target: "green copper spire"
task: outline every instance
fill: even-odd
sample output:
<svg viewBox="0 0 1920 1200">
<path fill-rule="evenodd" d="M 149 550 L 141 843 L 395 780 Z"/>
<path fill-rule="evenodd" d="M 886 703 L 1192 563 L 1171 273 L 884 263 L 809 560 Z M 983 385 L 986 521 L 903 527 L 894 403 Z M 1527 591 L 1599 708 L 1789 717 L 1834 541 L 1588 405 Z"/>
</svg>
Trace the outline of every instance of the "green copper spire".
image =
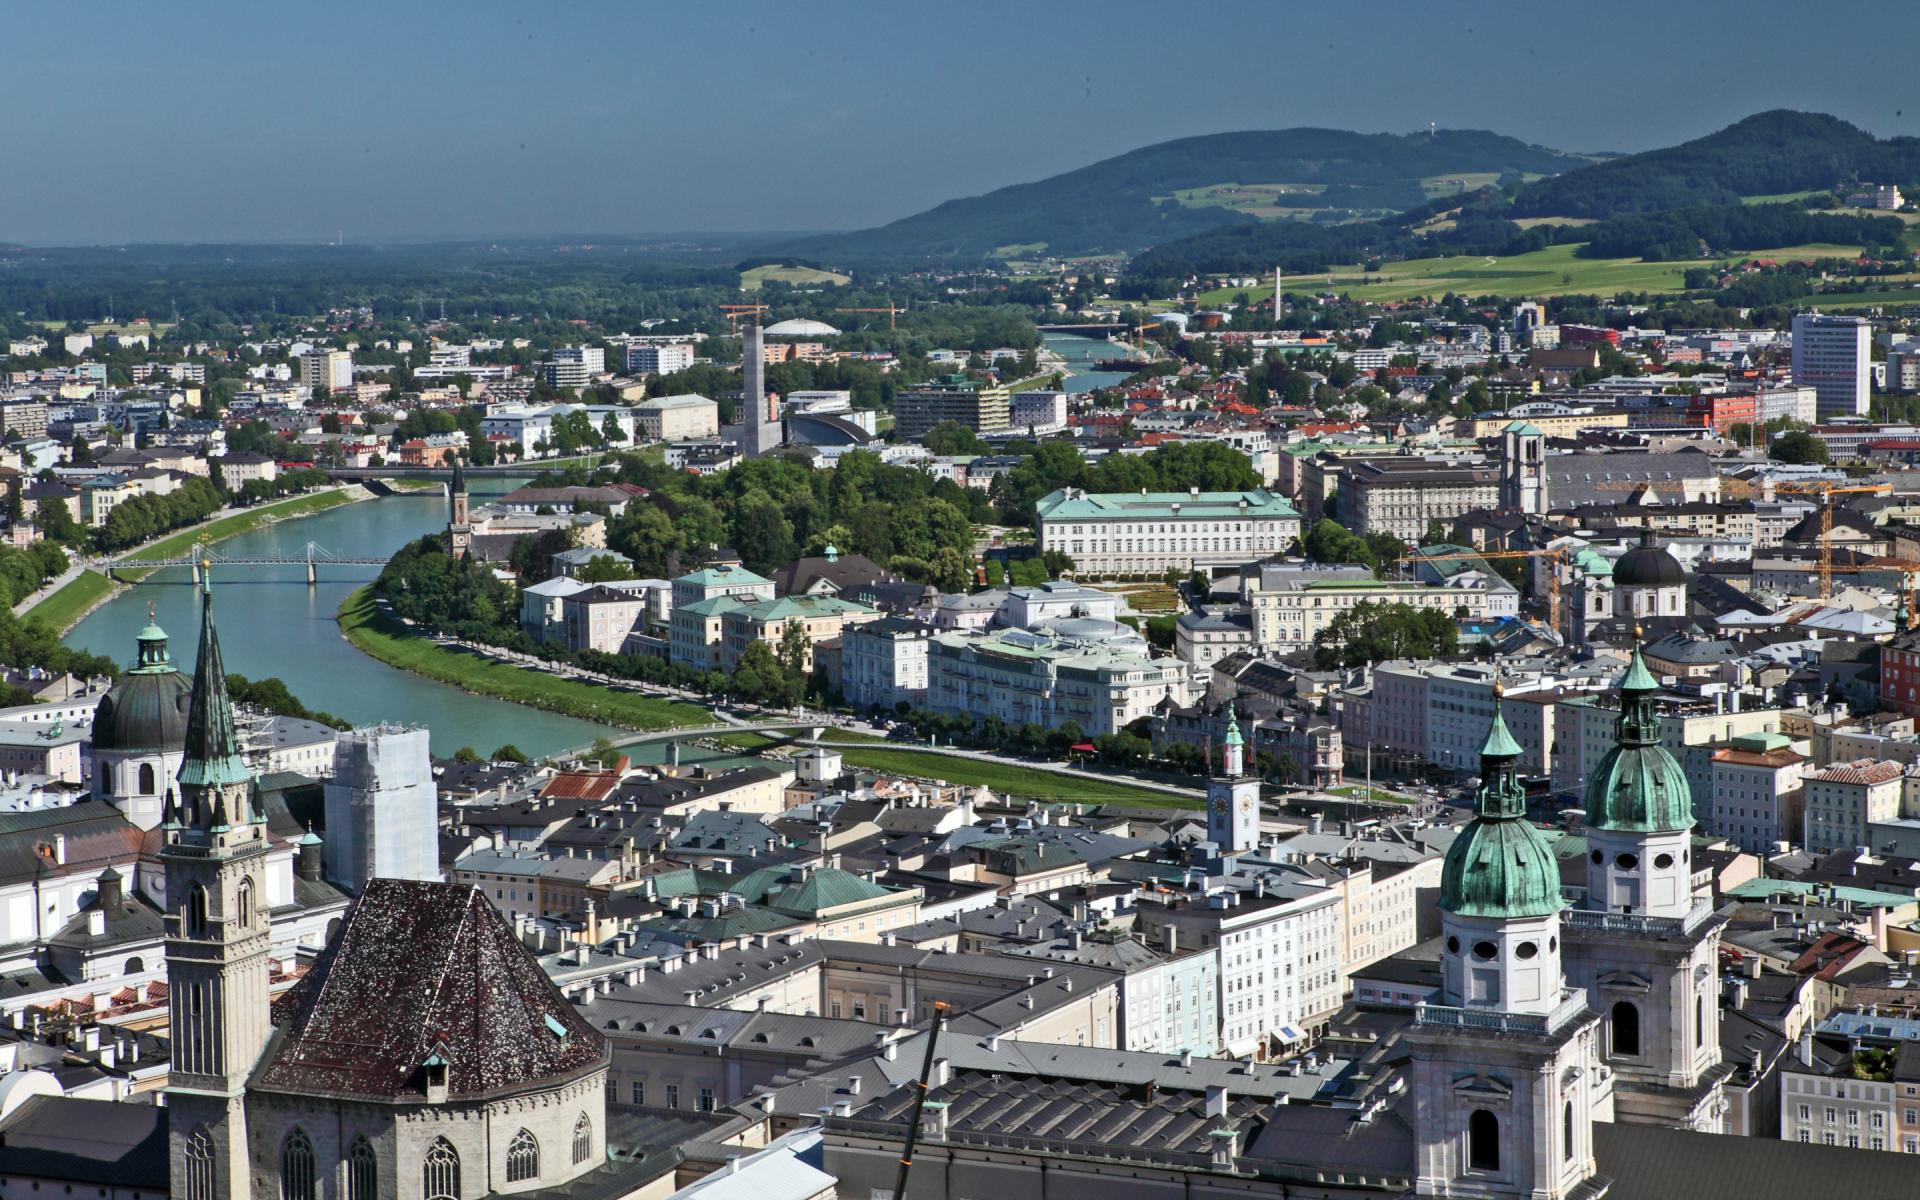
<svg viewBox="0 0 1920 1200">
<path fill-rule="evenodd" d="M 1588 824 L 1597 829 L 1622 832 L 1676 832 L 1691 829 L 1694 823 L 1690 787 L 1678 763 L 1662 743 L 1661 719 L 1653 701 L 1659 687 L 1636 644 L 1620 687 L 1620 714 L 1616 723 L 1616 745 L 1605 755 L 1588 780 L 1585 803 Z"/>
<path fill-rule="evenodd" d="M 137 633 L 138 652 L 136 664 L 132 670 L 141 673 L 171 673 L 174 669 L 168 651 L 168 636 L 155 619 L 153 606 L 149 604 L 149 623 Z"/>
<path fill-rule="evenodd" d="M 211 563 L 202 562 L 202 623 L 192 688 L 184 746 L 184 760 L 177 777 L 184 788 L 214 788 L 247 781 L 250 777 L 242 757 L 212 611 Z M 214 826 L 225 824 L 224 806 L 215 802 Z"/>
<path fill-rule="evenodd" d="M 1507 729 L 1501 709 L 1502 687 L 1495 685 L 1495 714 L 1482 751 L 1482 781 L 1475 799 L 1476 816 L 1454 841 L 1445 857 L 1438 906 L 1455 915 L 1496 918 L 1542 916 L 1561 910 L 1558 864 L 1543 835 L 1526 819 L 1526 795 L 1514 766 L 1524 750 Z"/>
<path fill-rule="evenodd" d="M 1224 744 L 1229 746 L 1244 745 L 1244 741 L 1237 722 L 1237 705 L 1229 703 L 1229 723 L 1224 740 Z"/>
</svg>

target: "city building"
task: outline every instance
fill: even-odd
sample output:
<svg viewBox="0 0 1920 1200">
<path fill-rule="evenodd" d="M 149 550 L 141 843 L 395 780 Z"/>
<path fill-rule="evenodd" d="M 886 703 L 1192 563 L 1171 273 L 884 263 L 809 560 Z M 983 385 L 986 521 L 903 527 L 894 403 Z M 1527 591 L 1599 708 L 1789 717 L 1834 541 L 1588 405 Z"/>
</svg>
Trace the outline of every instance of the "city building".
<svg viewBox="0 0 1920 1200">
<path fill-rule="evenodd" d="M 1064 391 L 1038 390 L 1013 393 L 1009 401 L 1009 424 L 1013 429 L 1034 432 L 1046 432 L 1066 428 L 1068 413 L 1068 396 Z"/>
<path fill-rule="evenodd" d="M 1502 502 L 1504 468 L 1469 462 L 1440 461 L 1409 457 L 1381 457 L 1347 464 L 1340 485 L 1341 520 L 1352 529 L 1390 533 L 1411 544 L 1421 544 L 1434 523 L 1450 529 L 1454 519 L 1472 511 L 1498 507 Z M 1531 447 L 1536 456 L 1532 464 L 1513 463 L 1515 498 L 1536 497 L 1543 503 L 1548 492 L 1539 461 L 1545 438 L 1536 434 L 1516 437 L 1516 447 Z"/>
<path fill-rule="evenodd" d="M 891 616 L 846 628 L 841 640 L 841 691 L 847 703 L 857 709 L 875 708 L 891 711 L 903 704 L 916 708 L 925 706 L 928 692 L 928 660 L 933 626 L 904 617 Z"/>
<path fill-rule="evenodd" d="M 1711 789 L 1703 813 L 1703 824 L 1709 832 L 1724 837 L 1742 849 L 1754 853 L 1772 853 L 1779 843 L 1799 841 L 1802 830 L 1802 780 L 1810 758 L 1795 751 L 1790 738 L 1774 732 L 1740 736 L 1712 753 Z"/>
<path fill-rule="evenodd" d="M 1868 414 L 1872 365 L 1870 352 L 1871 324 L 1862 317 L 1805 313 L 1795 315 L 1792 321 L 1791 371 L 1794 384 L 1815 390 L 1817 412 L 1822 421 L 1843 416 L 1863 416 Z"/>
<path fill-rule="evenodd" d="M 1066 553 L 1082 577 L 1099 578 L 1123 575 L 1158 576 L 1171 569 L 1184 573 L 1238 565 L 1287 552 L 1301 534 L 1300 516 L 1288 501 L 1268 491 L 1160 493 L 1090 493 L 1069 487 L 1049 494 L 1036 503 L 1036 527 L 1040 549 Z"/>
<path fill-rule="evenodd" d="M 1002 433 L 1010 428 L 1010 401 L 1006 388 L 984 384 L 961 375 L 954 375 L 937 382 L 919 385 L 896 392 L 894 399 L 895 429 L 903 438 L 916 439 L 943 422 L 954 422 L 978 434 Z"/>
<path fill-rule="evenodd" d="M 553 387 L 579 390 L 589 385 L 595 377 L 605 373 L 605 351 L 598 347 L 567 347 L 555 349 L 546 368 L 547 380 Z"/>
<path fill-rule="evenodd" d="M 695 348 L 690 344 L 631 343 L 623 349 L 623 369 L 630 374 L 670 374 L 689 369 L 694 364 Z"/>
<path fill-rule="evenodd" d="M 992 716 L 1011 726 L 1030 722 L 1052 730 L 1074 721 L 1087 737 L 1118 732 L 1133 720 L 1150 715 L 1163 700 L 1185 701 L 1187 668 L 1175 658 L 1151 659 L 1064 637 L 1004 629 L 980 635 L 938 633 L 929 640 L 926 707 L 929 711 L 982 720 Z"/>
<path fill-rule="evenodd" d="M 300 358 L 300 385 L 312 390 L 323 389 L 333 390 L 350 387 L 353 383 L 353 362 L 350 352 L 333 350 L 316 350 Z"/>
<path fill-rule="evenodd" d="M 679 394 L 648 399 L 635 406 L 633 412 L 636 429 L 636 440 L 644 442 L 679 442 L 718 437 L 720 431 L 719 408 L 715 401 L 696 394 Z"/>
<path fill-rule="evenodd" d="M 1834 764 L 1804 776 L 1804 832 L 1800 843 L 1809 854 L 1822 854 L 1872 845 L 1868 826 L 1899 817 L 1904 769 L 1899 762 L 1862 759 Z"/>
</svg>

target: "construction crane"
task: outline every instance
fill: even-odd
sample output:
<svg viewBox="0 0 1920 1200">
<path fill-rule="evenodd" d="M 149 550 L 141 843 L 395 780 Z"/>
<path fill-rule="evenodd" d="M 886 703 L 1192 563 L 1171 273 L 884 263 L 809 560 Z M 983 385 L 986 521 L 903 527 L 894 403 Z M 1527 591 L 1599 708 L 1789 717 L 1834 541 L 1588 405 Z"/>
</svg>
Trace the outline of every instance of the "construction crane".
<svg viewBox="0 0 1920 1200">
<path fill-rule="evenodd" d="M 1850 494 L 1889 494 L 1893 490 L 1890 483 L 1845 483 L 1829 479 L 1764 481 L 1757 487 L 1745 480 L 1725 480 L 1722 495 L 1729 499 L 1750 499 L 1770 488 L 1774 495 L 1801 495 L 1818 497 L 1821 525 L 1818 544 L 1819 560 L 1820 599 L 1831 599 L 1833 567 L 1831 538 L 1835 495 Z M 1596 484 L 1596 491 L 1638 491 L 1645 489 L 1658 493 L 1658 485 L 1650 481 L 1612 481 Z"/>
<path fill-rule="evenodd" d="M 852 307 L 840 308 L 835 311 L 842 313 L 886 313 L 889 317 L 889 331 L 897 331 L 897 314 L 909 311 L 905 306 L 894 306 L 890 300 L 886 307 Z"/>
<path fill-rule="evenodd" d="M 892 1200 L 904 1200 L 909 1176 L 928 1093 L 938 1038 L 945 1025 L 949 1006 L 946 1002 L 936 1001 L 932 1003 L 935 1011 L 931 1025 L 921 1073 L 916 1085 L 907 1132 Z"/>
<path fill-rule="evenodd" d="M 1558 634 L 1562 633 L 1560 618 L 1561 603 L 1559 573 L 1568 560 L 1568 550 L 1564 547 L 1554 547 L 1549 549 L 1492 551 L 1468 550 L 1456 555 L 1443 553 L 1416 553 L 1400 556 L 1396 561 L 1402 564 L 1416 562 L 1441 562 L 1451 558 L 1465 559 L 1473 557 L 1487 560 L 1529 558 L 1542 558 L 1548 560 L 1548 607 L 1550 627 Z"/>
<path fill-rule="evenodd" d="M 734 333 L 738 334 L 738 322 L 744 317 L 750 316 L 757 322 L 759 315 L 768 311 L 768 306 L 756 303 L 754 304 L 730 304 L 718 306 L 720 310 L 726 313 Z"/>
</svg>

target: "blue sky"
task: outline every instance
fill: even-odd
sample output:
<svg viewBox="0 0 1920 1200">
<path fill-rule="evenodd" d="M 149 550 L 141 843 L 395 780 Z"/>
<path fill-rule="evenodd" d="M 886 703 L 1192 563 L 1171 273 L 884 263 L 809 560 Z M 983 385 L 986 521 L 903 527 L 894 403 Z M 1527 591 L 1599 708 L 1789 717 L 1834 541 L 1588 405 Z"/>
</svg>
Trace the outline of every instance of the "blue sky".
<svg viewBox="0 0 1920 1200">
<path fill-rule="evenodd" d="M 1263 3 L 846 2 L 554 3 L 104 3 L 0 5 L 0 241 L 62 242 L 432 237 L 860 227 L 1174 137 L 1233 129 L 1315 125 L 1375 131 L 1480 127 L 1568 150 L 1640 150 L 1700 135 L 1762 108 L 1826 110 L 1880 134 L 1920 134 L 1920 102 L 1907 61 L 1911 13 L 1898 4 L 1714 3 Z"/>
</svg>

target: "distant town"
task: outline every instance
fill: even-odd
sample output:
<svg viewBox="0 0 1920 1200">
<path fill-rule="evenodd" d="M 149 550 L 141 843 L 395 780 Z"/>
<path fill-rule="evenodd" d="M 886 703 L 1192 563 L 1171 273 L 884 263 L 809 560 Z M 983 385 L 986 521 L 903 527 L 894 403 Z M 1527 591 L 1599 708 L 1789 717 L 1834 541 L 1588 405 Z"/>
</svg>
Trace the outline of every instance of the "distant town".
<svg viewBox="0 0 1920 1200">
<path fill-rule="evenodd" d="M 1912 1195 L 1920 1137 L 1920 327 L 1911 178 L 1752 196 L 1727 223 L 1681 208 L 1683 258 L 1634 254 L 1651 286 L 1379 289 L 1417 261 L 1390 243 L 1349 265 L 1198 266 L 1201 249 L 1051 255 L 1043 245 L 956 265 L 788 254 L 725 264 L 624 245 L 528 246 L 479 279 L 463 246 L 340 255 L 319 269 L 237 246 L 233 275 L 149 248 L 165 291 L 96 251 L 0 250 L 0 262 L 73 282 L 39 296 L 0 279 L 0 581 L 7 589 L 0 726 L 0 1194 L 464 1200 L 478 1196 L 922 1200 L 1028 1195 L 1608 1198 Z M 1611 216 L 1520 226 L 1532 187 L 1638 168 L 1633 156 L 1431 187 L 1417 236 L 1441 240 L 1480 222 L 1591 239 L 1465 257 L 1490 263 L 1599 245 Z M 1274 207 L 1287 185 L 1230 186 L 1208 202 Z M 1339 238 L 1383 203 L 1283 237 Z M 1753 246 L 1752 222 L 1822 237 Z"/>
</svg>

